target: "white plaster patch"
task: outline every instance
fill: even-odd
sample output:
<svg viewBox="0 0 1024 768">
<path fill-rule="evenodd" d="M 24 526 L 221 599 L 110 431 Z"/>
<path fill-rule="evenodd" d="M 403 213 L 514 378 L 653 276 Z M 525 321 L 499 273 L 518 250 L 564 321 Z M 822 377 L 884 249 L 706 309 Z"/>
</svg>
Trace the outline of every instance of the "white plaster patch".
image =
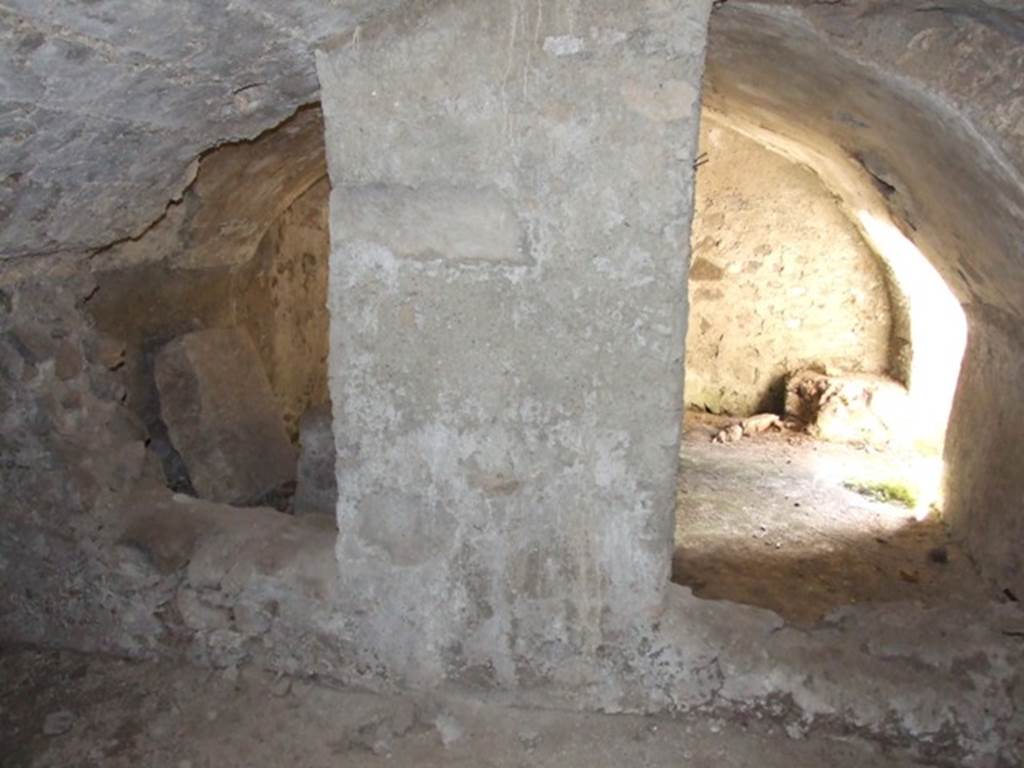
<svg viewBox="0 0 1024 768">
<path fill-rule="evenodd" d="M 337 272 L 339 277 L 343 276 L 344 284 L 350 289 L 367 282 L 369 275 L 374 275 L 382 285 L 386 286 L 389 293 L 397 293 L 399 268 L 398 260 L 393 252 L 384 245 L 366 240 L 354 240 L 342 245 L 344 255 L 332 257 L 331 272 Z M 370 280 L 371 284 L 376 281 Z"/>
<path fill-rule="evenodd" d="M 625 446 L 628 441 L 628 434 L 620 432 L 612 432 L 595 437 L 593 448 L 596 458 L 594 469 L 594 483 L 601 488 L 619 487 L 628 489 L 632 485 L 625 450 Z"/>
<path fill-rule="evenodd" d="M 628 283 L 628 287 L 633 288 L 641 287 L 655 281 L 652 275 L 655 270 L 651 253 L 637 247 L 632 247 L 625 256 L 625 258 L 614 259 L 607 256 L 602 256 L 595 260 L 595 265 L 598 272 Z"/>
<path fill-rule="evenodd" d="M 585 43 L 583 39 L 579 37 L 570 35 L 563 35 L 561 36 L 550 36 L 545 39 L 543 46 L 543 50 L 547 53 L 556 56 L 562 56 L 575 55 L 583 51 L 585 47 Z"/>
<path fill-rule="evenodd" d="M 624 42 L 628 39 L 628 35 L 624 31 L 615 29 L 602 29 L 592 28 L 590 31 L 590 38 L 599 45 L 608 47 L 618 45 Z"/>
</svg>

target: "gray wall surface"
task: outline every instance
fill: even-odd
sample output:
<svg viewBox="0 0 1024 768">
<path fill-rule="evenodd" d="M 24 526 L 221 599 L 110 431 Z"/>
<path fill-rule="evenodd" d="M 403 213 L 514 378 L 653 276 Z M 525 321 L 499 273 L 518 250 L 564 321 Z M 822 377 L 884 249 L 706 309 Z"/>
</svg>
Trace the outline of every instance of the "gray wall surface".
<svg viewBox="0 0 1024 768">
<path fill-rule="evenodd" d="M 421 684 L 446 677 L 522 683 L 525 675 L 569 674 L 578 654 L 592 654 L 607 634 L 660 607 L 671 556 L 686 313 L 685 284 L 707 2 L 624 4 L 604 0 L 559 13 L 477 1 L 435 4 L 428 15 L 400 14 L 337 41 L 318 57 L 331 180 L 330 383 L 338 451 L 341 590 L 361 618 L 356 645 L 375 648 L 379 659 L 398 676 Z"/>
</svg>

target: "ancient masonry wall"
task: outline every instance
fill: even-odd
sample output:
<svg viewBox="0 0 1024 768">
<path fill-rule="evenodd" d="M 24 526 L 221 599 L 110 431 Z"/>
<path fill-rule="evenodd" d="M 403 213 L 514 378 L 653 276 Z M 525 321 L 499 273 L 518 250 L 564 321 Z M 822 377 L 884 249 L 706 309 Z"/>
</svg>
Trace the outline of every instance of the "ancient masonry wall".
<svg viewBox="0 0 1024 768">
<path fill-rule="evenodd" d="M 780 413 L 786 374 L 812 365 L 830 371 L 887 374 L 899 366 L 889 358 L 910 341 L 894 338 L 886 271 L 819 179 L 811 172 L 730 129 L 705 112 L 702 123 L 700 152 L 706 158 L 697 175 L 692 261 L 689 276 L 690 317 L 686 348 L 686 404 L 692 408 L 743 416 L 766 411 Z"/>
</svg>

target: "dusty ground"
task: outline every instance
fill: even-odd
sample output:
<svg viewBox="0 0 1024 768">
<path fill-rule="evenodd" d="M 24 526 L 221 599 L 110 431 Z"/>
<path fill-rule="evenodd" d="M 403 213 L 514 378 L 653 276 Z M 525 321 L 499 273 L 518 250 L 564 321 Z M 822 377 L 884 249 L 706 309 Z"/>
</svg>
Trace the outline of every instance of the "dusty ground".
<svg viewBox="0 0 1024 768">
<path fill-rule="evenodd" d="M 353 766 L 502 766 L 615 767 L 670 766 L 677 768 L 899 768 L 922 765 L 859 741 L 816 736 L 796 741 L 765 724 L 517 710 L 473 701 L 416 701 L 322 687 L 247 669 L 226 673 L 168 664 L 129 662 L 63 653 L 9 650 L 0 654 L 0 764 L 5 768 L 99 768 L 319 768 Z"/>
<path fill-rule="evenodd" d="M 845 480 L 899 475 L 917 460 L 912 454 L 882 453 L 819 442 L 795 433 L 765 433 L 725 445 L 710 442 L 723 420 L 691 413 L 686 416 L 678 506 L 673 580 L 692 587 L 698 596 L 750 604 L 775 610 L 793 624 L 810 625 L 836 606 L 875 601 L 918 600 L 922 602 L 992 600 L 976 570 L 934 514 L 920 521 L 906 507 L 873 501 L 842 486 Z"/>
</svg>

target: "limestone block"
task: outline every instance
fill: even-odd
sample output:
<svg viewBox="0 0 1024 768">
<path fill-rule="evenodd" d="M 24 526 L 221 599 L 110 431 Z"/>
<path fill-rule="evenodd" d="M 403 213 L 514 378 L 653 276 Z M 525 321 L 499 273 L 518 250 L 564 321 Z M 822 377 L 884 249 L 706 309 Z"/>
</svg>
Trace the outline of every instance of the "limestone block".
<svg viewBox="0 0 1024 768">
<path fill-rule="evenodd" d="M 335 515 L 337 496 L 337 487 L 335 471 L 335 458 L 336 454 L 331 419 L 331 408 L 329 402 L 306 410 L 299 423 L 300 445 L 297 486 L 294 502 L 294 511 L 296 515 L 315 514 Z"/>
<path fill-rule="evenodd" d="M 787 381 L 785 405 L 786 416 L 806 425 L 808 433 L 827 441 L 866 444 L 882 447 L 900 439 L 907 427 L 905 414 L 908 410 L 907 390 L 898 383 L 883 377 L 863 374 L 833 375 L 810 369 L 806 369 L 793 373 Z"/>
<path fill-rule="evenodd" d="M 158 353 L 155 363 L 155 377 L 160 399 L 160 410 L 173 444 L 185 463 L 194 487 L 201 497 L 221 502 L 245 504 L 295 478 L 296 456 L 285 430 L 280 410 L 250 336 L 237 328 L 206 330 L 185 335 L 169 343 Z"/>
</svg>

